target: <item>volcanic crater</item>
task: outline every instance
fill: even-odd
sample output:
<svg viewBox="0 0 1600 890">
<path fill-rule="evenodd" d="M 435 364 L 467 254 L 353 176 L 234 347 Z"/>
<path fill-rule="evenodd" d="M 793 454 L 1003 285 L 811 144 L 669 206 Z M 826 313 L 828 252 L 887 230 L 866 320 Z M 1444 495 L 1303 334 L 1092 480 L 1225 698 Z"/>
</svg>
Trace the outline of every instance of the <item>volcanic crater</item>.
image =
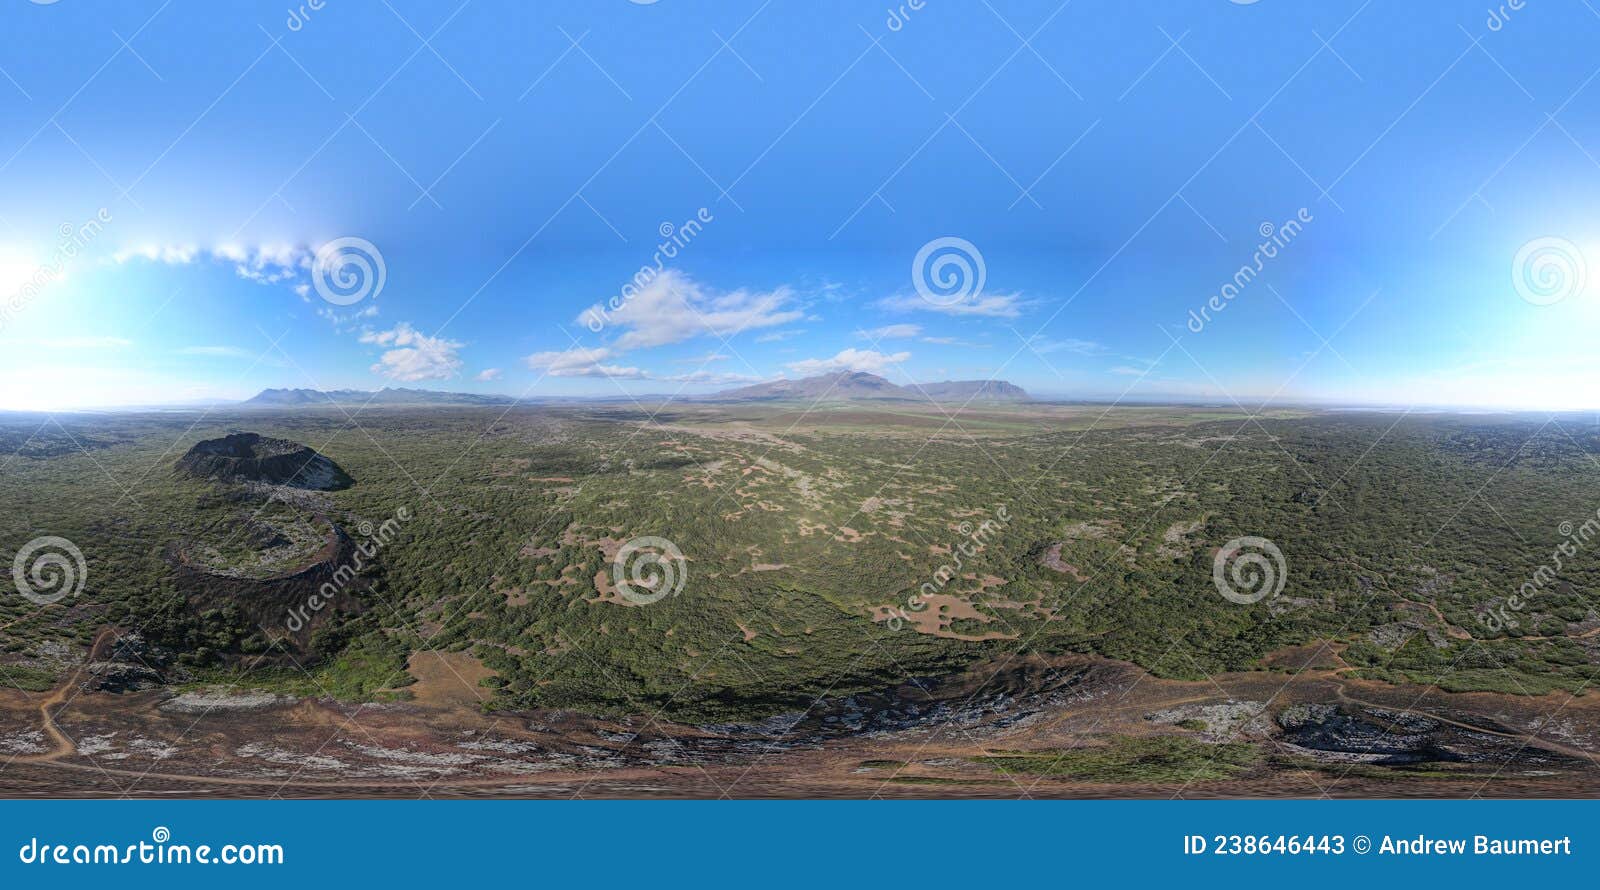
<svg viewBox="0 0 1600 890">
<path fill-rule="evenodd" d="M 351 486 L 355 481 L 329 458 L 306 446 L 289 440 L 268 437 L 252 432 L 239 432 L 215 439 L 203 440 L 192 447 L 176 464 L 177 471 L 199 478 L 225 482 L 255 482 L 321 491 L 341 490 Z"/>
</svg>

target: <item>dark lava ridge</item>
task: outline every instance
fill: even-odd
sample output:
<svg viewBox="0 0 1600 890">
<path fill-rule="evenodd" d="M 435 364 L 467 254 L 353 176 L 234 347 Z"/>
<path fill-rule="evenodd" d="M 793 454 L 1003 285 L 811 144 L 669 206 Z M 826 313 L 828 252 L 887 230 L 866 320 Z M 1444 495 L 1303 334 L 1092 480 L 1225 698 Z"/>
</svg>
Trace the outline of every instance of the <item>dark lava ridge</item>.
<svg viewBox="0 0 1600 890">
<path fill-rule="evenodd" d="M 355 481 L 331 460 L 308 447 L 292 441 L 267 437 L 251 432 L 239 432 L 220 438 L 201 441 L 191 448 L 176 464 L 177 470 L 197 478 L 226 482 L 256 482 L 312 490 L 329 491 L 347 488 Z"/>
</svg>

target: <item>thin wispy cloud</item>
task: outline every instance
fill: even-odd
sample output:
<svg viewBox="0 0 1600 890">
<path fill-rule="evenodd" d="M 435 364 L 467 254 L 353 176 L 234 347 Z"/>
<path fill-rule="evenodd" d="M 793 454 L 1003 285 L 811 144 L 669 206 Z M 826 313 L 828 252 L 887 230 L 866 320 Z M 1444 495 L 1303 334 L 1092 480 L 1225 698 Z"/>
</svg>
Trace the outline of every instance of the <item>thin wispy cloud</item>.
<svg viewBox="0 0 1600 890">
<path fill-rule="evenodd" d="M 982 294 L 951 304 L 937 304 L 914 293 L 894 296 L 878 301 L 877 307 L 892 312 L 932 312 L 946 315 L 1000 318 L 1018 318 L 1025 304 L 1020 294 Z"/>
<path fill-rule="evenodd" d="M 872 340 L 903 339 L 915 338 L 922 333 L 922 326 L 915 324 L 894 324 L 867 330 L 857 331 L 857 338 Z"/>
<path fill-rule="evenodd" d="M 761 335 L 755 338 L 755 342 L 760 343 L 767 343 L 780 342 L 800 336 L 806 333 L 806 329 L 788 329 L 790 330 L 777 331 Z"/>
<path fill-rule="evenodd" d="M 1110 351 L 1106 346 L 1093 341 L 1075 338 L 1053 339 L 1043 335 L 1036 335 L 1028 339 L 1029 346 L 1036 352 L 1043 354 L 1062 352 L 1069 352 L 1087 356 L 1104 355 Z"/>
<path fill-rule="evenodd" d="M 767 377 L 745 374 L 699 370 L 685 374 L 670 375 L 651 379 L 656 379 L 687 384 L 741 385 L 775 379 L 777 375 Z"/>
<path fill-rule="evenodd" d="M 638 367 L 616 363 L 618 352 L 606 347 L 586 347 L 576 346 L 566 350 L 535 353 L 524 359 L 527 365 L 552 377 L 572 378 L 577 377 L 604 378 L 616 380 L 653 380 L 686 384 L 732 385 L 757 382 L 773 378 L 747 374 L 720 372 L 703 369 L 677 374 L 658 374 Z"/>
<path fill-rule="evenodd" d="M 920 338 L 920 342 L 936 345 L 953 346 L 959 346 L 965 348 L 991 348 L 992 344 L 967 341 L 955 337 L 945 336 L 928 336 Z"/>
<path fill-rule="evenodd" d="M 729 360 L 733 357 L 727 353 L 712 352 L 703 355 L 674 360 L 674 364 L 689 364 L 700 365 Z"/>
<path fill-rule="evenodd" d="M 318 316 L 328 320 L 339 333 L 347 333 L 355 326 L 364 320 L 374 318 L 379 315 L 379 307 L 374 303 L 370 303 L 353 311 L 340 311 L 340 307 L 331 305 L 319 306 L 314 310 Z"/>
</svg>

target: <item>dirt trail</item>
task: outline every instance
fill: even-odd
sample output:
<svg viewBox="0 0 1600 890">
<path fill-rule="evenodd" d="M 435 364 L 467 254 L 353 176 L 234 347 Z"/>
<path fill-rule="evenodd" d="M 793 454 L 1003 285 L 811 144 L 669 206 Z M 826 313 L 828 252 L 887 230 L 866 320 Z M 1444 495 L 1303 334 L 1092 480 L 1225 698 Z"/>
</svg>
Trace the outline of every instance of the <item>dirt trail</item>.
<svg viewBox="0 0 1600 890">
<path fill-rule="evenodd" d="M 1473 732 L 1521 741 L 1526 745 L 1553 751 L 1583 760 L 1595 760 L 1592 752 L 1539 736 L 1510 729 L 1496 729 L 1452 719 L 1430 709 L 1415 712 L 1418 716 Z M 1399 711 L 1395 706 L 1363 700 L 1349 694 L 1347 683 L 1342 678 L 1336 683 L 1335 694 L 1341 702 L 1381 711 Z"/>
<path fill-rule="evenodd" d="M 81 683 L 84 674 L 104 645 L 117 635 L 117 628 L 107 627 L 98 632 L 91 644 L 85 660 L 72 675 L 54 688 L 41 702 L 38 709 L 44 732 L 52 741 L 52 748 L 45 753 L 19 756 L 14 759 L 19 762 L 47 762 L 77 755 L 75 742 L 59 729 L 51 712 L 52 708 L 62 705 L 68 700 L 69 693 Z"/>
</svg>

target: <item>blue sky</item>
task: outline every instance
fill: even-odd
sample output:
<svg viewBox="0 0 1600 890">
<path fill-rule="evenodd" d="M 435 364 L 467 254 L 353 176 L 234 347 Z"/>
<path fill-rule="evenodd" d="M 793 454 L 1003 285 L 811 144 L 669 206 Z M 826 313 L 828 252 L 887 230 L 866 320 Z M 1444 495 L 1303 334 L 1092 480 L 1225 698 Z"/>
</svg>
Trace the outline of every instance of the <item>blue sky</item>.
<svg viewBox="0 0 1600 890">
<path fill-rule="evenodd" d="M 1511 4 L 1190 0 L 877 4 L 772 0 L 546 3 L 239 3 L 64 0 L 4 5 L 0 54 L 0 408 L 59 408 L 246 397 L 263 387 L 422 387 L 533 396 L 702 393 L 742 383 L 848 367 L 876 371 L 898 382 L 997 377 L 1055 397 L 1594 408 L 1599 400 L 1600 208 L 1600 10 L 1582 0 Z M 974 274 L 943 293 L 912 261 L 932 242 L 964 254 Z M 364 277 L 339 245 L 376 253 L 383 274 Z M 606 318 L 589 325 L 586 309 L 610 302 Z M 680 241 L 656 264 L 668 226 Z"/>
</svg>

